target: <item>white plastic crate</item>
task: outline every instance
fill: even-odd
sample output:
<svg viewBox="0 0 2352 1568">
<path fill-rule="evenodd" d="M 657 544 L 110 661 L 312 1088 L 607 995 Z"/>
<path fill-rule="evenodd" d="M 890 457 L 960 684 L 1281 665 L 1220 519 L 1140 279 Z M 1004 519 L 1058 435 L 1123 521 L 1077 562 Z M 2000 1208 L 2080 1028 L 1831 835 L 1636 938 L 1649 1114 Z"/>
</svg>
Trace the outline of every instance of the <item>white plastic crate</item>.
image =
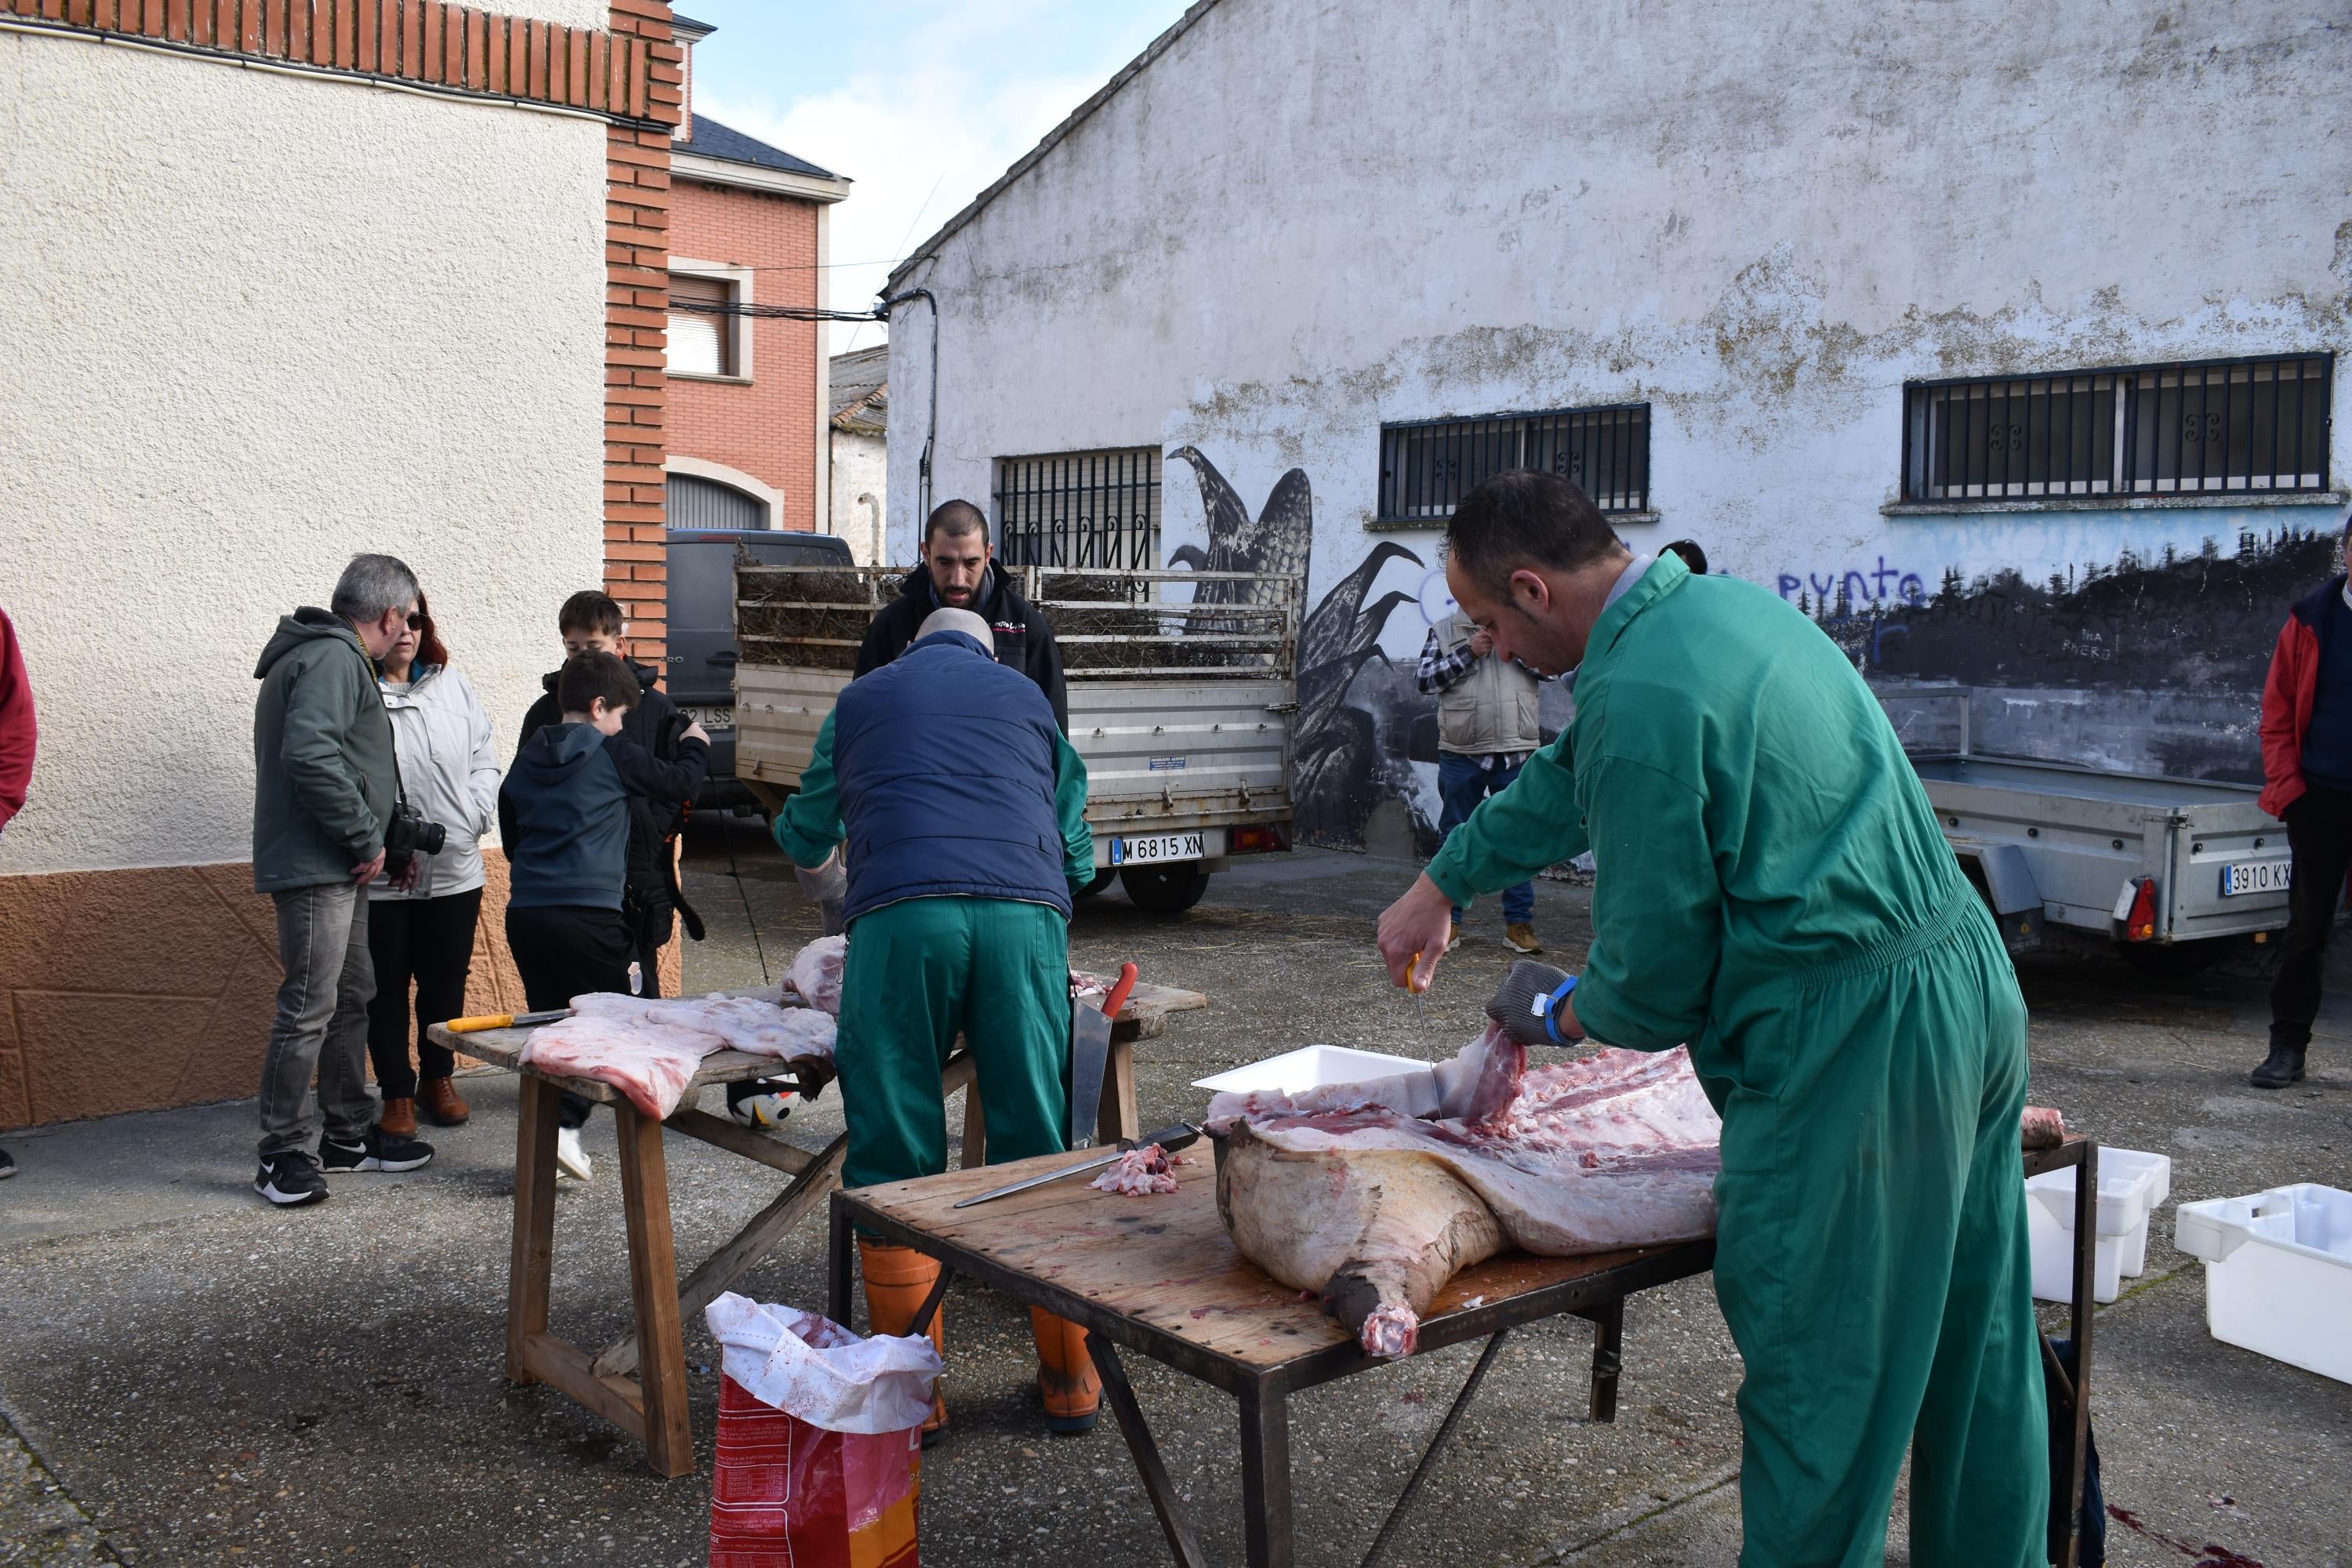
<svg viewBox="0 0 2352 1568">
<path fill-rule="evenodd" d="M 2205 1260 L 2209 1330 L 2215 1338 L 2341 1382 L 2352 1384 L 2352 1338 L 2344 1331 L 2352 1320 L 2352 1193 L 2315 1184 L 2300 1184 L 2245 1196 L 2182 1205 L 2176 1216 L 2176 1242 L 2180 1250 Z"/>
<path fill-rule="evenodd" d="M 2145 1272 L 2148 1216 L 2169 1197 L 2170 1159 L 2166 1155 L 2103 1146 L 2097 1152 L 2098 1194 L 2096 1201 L 2094 1300 L 2103 1303 L 2117 1299 L 2124 1278 L 2137 1278 Z M 2069 1166 L 2028 1179 L 2029 1225 L 2032 1261 L 2032 1294 L 2044 1300 L 2070 1302 L 2073 1297 L 2073 1236 L 2076 1170 Z"/>
</svg>

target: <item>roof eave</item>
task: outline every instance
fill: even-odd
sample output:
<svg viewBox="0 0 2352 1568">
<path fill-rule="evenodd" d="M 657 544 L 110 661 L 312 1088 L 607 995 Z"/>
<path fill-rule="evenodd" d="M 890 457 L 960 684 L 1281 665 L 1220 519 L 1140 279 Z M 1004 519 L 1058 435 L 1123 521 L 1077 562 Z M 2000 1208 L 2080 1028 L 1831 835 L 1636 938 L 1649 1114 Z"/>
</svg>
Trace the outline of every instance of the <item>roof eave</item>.
<svg viewBox="0 0 2352 1568">
<path fill-rule="evenodd" d="M 671 177 L 713 184 L 787 195 L 821 204 L 837 203 L 849 196 L 851 181 L 842 176 L 815 176 L 733 159 L 725 159 L 690 151 L 691 143 L 673 143 L 671 162 Z"/>
</svg>

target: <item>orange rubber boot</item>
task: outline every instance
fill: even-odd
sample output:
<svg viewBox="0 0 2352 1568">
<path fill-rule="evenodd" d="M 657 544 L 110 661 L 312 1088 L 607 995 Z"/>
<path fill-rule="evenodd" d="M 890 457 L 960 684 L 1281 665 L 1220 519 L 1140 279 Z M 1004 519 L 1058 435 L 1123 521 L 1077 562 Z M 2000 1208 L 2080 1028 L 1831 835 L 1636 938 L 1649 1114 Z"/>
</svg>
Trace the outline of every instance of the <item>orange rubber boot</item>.
<svg viewBox="0 0 2352 1568">
<path fill-rule="evenodd" d="M 915 1317 L 939 1279 L 941 1265 L 910 1247 L 862 1239 L 857 1242 L 871 1334 L 900 1336 L 907 1333 Z M 935 1394 L 932 1414 L 921 1428 L 927 1438 L 948 1424 L 943 1395 Z M 944 1303 L 929 1323 L 929 1335 L 935 1349 L 943 1350 Z"/>
<path fill-rule="evenodd" d="M 1086 1347 L 1087 1331 L 1079 1325 L 1034 1306 L 1029 1311 L 1040 1363 L 1039 1383 L 1045 1404 L 1048 1431 L 1056 1435 L 1074 1435 L 1090 1430 L 1097 1420 L 1101 1392 L 1100 1377 Z"/>
</svg>

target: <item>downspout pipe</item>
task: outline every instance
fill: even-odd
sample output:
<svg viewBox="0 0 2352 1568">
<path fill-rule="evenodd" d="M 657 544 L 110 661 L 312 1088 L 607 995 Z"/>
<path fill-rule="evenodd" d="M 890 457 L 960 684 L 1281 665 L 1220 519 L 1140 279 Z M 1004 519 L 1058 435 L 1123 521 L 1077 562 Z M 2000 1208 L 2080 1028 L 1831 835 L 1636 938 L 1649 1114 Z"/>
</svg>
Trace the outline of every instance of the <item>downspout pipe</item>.
<svg viewBox="0 0 2352 1568">
<path fill-rule="evenodd" d="M 926 433 L 919 461 L 919 492 L 918 522 L 928 517 L 932 508 L 932 479 L 939 384 L 939 309 L 935 296 L 926 288 L 914 288 L 882 300 L 882 313 L 888 321 L 895 307 L 919 299 L 929 307 L 930 322 L 928 409 Z"/>
</svg>

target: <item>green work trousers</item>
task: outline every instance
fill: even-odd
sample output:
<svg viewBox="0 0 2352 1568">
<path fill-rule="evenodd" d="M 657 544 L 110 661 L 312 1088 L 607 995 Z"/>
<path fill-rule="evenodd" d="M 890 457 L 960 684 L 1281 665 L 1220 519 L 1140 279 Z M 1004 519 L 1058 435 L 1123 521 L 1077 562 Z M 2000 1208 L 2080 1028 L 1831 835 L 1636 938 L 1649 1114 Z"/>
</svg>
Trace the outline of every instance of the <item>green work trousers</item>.
<svg viewBox="0 0 2352 1568">
<path fill-rule="evenodd" d="M 1876 1568 L 1905 1447 L 1911 1447 L 1910 1534 L 1914 1568 L 2026 1568 L 2042 1563 L 2047 1502 L 2045 1404 L 2033 1317 L 2018 1129 L 2027 1079 L 2025 1007 L 1992 924 L 1964 887 L 1923 927 L 1850 960 L 1762 983 L 1734 1005 L 1744 1016 L 1738 1052 L 1698 1051 L 1732 1081 L 1725 1100 L 1716 1291 L 1747 1370 L 1742 1388 L 1744 1568 Z"/>
<path fill-rule="evenodd" d="M 972 1054 L 984 1117 L 989 1164 L 1066 1150 L 1070 1015 L 1066 921 L 1053 907 L 963 896 L 903 900 L 859 916 L 849 928 L 835 1058 L 849 1138 L 843 1183 L 849 1189 L 940 1173 L 947 1168 L 941 1073 L 960 1033 Z"/>
</svg>

